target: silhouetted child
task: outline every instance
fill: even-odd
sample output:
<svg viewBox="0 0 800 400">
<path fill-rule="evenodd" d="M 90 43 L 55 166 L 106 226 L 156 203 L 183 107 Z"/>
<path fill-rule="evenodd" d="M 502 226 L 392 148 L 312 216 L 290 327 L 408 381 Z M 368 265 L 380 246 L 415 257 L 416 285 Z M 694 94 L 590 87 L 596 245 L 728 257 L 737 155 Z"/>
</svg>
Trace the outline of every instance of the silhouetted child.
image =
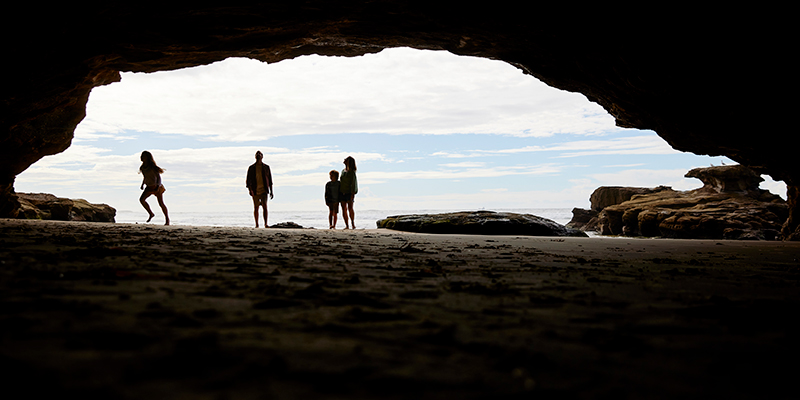
<svg viewBox="0 0 800 400">
<path fill-rule="evenodd" d="M 329 174 L 330 178 L 330 182 L 327 182 L 325 188 L 325 202 L 329 209 L 329 229 L 335 229 L 338 217 L 339 196 L 340 182 L 338 181 L 339 173 L 335 170 L 331 170 Z"/>
</svg>

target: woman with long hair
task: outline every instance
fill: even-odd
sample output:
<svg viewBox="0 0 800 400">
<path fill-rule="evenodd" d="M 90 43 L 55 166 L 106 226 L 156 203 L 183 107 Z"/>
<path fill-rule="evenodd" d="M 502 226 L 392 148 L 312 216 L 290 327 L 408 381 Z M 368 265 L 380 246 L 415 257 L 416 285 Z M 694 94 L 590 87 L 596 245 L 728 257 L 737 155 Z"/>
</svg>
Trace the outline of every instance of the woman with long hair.
<svg viewBox="0 0 800 400">
<path fill-rule="evenodd" d="M 140 202 L 149 215 L 147 222 L 150 222 L 155 215 L 151 210 L 149 205 L 145 200 L 151 195 L 155 195 L 162 210 L 166 221 L 165 225 L 169 225 L 169 220 L 168 211 L 163 199 L 163 194 L 166 190 L 161 181 L 160 174 L 165 171 L 155 163 L 152 154 L 148 151 L 143 151 L 141 155 L 142 164 L 139 170 L 143 177 L 143 181 L 139 188 L 144 190 L 140 198 Z"/>
<path fill-rule="evenodd" d="M 345 229 L 355 229 L 355 214 L 353 208 L 354 198 L 358 190 L 356 171 L 356 164 L 354 158 L 349 156 L 344 159 L 345 169 L 341 171 L 340 179 L 339 200 L 341 204 L 343 217 L 346 226 Z"/>
</svg>

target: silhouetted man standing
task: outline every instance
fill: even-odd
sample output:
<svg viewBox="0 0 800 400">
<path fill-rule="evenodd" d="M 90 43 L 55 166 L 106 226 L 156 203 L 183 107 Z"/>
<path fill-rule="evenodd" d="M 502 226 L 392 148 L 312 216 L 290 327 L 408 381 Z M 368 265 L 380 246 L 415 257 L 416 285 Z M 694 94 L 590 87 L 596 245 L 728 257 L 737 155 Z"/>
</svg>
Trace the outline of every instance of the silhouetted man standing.
<svg viewBox="0 0 800 400">
<path fill-rule="evenodd" d="M 268 217 L 267 202 L 267 194 L 271 200 L 274 196 L 270 167 L 262 162 L 263 154 L 258 150 L 255 155 L 256 162 L 249 167 L 246 180 L 246 185 L 253 199 L 255 224 L 256 228 L 259 228 L 258 219 L 258 212 L 259 206 L 263 207 L 264 227 L 268 227 L 267 221 Z"/>
</svg>

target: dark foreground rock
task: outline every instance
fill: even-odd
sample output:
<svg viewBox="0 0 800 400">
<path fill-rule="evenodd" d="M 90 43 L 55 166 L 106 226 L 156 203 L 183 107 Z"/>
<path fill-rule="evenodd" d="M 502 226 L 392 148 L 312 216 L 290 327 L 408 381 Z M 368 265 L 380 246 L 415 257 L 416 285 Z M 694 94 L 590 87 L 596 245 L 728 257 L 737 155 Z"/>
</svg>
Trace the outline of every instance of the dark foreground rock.
<svg viewBox="0 0 800 400">
<path fill-rule="evenodd" d="M 94 204 L 82 199 L 74 199 L 60 198 L 50 194 L 17 193 L 16 195 L 20 205 L 17 218 L 26 219 L 58 220 L 65 221 L 113 222 L 115 222 L 116 209 L 105 204 Z"/>
<path fill-rule="evenodd" d="M 288 222 L 283 222 L 272 225 L 271 228 L 292 229 L 307 229 L 302 226 L 296 223 L 290 221 Z"/>
<path fill-rule="evenodd" d="M 391 216 L 381 220 L 377 221 L 377 227 L 402 231 L 425 233 L 454 234 L 509 235 L 544 236 L 588 236 L 583 232 L 576 229 L 568 228 L 551 220 L 528 214 L 522 214 L 487 211 L 474 211 L 437 214 L 420 214 Z"/>
<path fill-rule="evenodd" d="M 604 235 L 614 235 L 704 239 L 746 239 L 769 240 L 779 239 L 782 225 L 789 215 L 789 206 L 778 196 L 757 187 L 763 179 L 749 168 L 739 165 L 692 169 L 685 176 L 699 178 L 705 185 L 701 188 L 685 192 L 663 187 L 653 189 L 604 187 L 598 188 L 592 196 L 592 210 L 573 210 L 574 217 L 568 226 L 586 231 L 597 231 Z M 611 204 L 610 198 L 626 199 L 616 204 Z"/>
</svg>

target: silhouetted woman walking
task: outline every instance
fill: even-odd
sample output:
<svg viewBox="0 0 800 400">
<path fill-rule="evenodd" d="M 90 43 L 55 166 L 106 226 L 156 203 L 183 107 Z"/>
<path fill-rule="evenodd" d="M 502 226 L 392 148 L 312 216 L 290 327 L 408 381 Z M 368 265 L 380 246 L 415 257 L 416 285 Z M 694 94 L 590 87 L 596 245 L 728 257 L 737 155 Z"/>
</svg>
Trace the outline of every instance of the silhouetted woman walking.
<svg viewBox="0 0 800 400">
<path fill-rule="evenodd" d="M 164 172 L 163 168 L 158 167 L 153 158 L 152 154 L 148 151 L 143 151 L 141 156 L 142 165 L 140 167 L 140 172 L 143 176 L 143 181 L 139 189 L 144 189 L 140 198 L 140 202 L 149 215 L 147 222 L 150 222 L 155 215 L 151 210 L 149 205 L 145 200 L 151 195 L 155 195 L 162 210 L 166 221 L 165 225 L 169 225 L 169 218 L 167 208 L 163 201 L 163 194 L 166 190 L 161 181 L 160 174 Z"/>
</svg>

